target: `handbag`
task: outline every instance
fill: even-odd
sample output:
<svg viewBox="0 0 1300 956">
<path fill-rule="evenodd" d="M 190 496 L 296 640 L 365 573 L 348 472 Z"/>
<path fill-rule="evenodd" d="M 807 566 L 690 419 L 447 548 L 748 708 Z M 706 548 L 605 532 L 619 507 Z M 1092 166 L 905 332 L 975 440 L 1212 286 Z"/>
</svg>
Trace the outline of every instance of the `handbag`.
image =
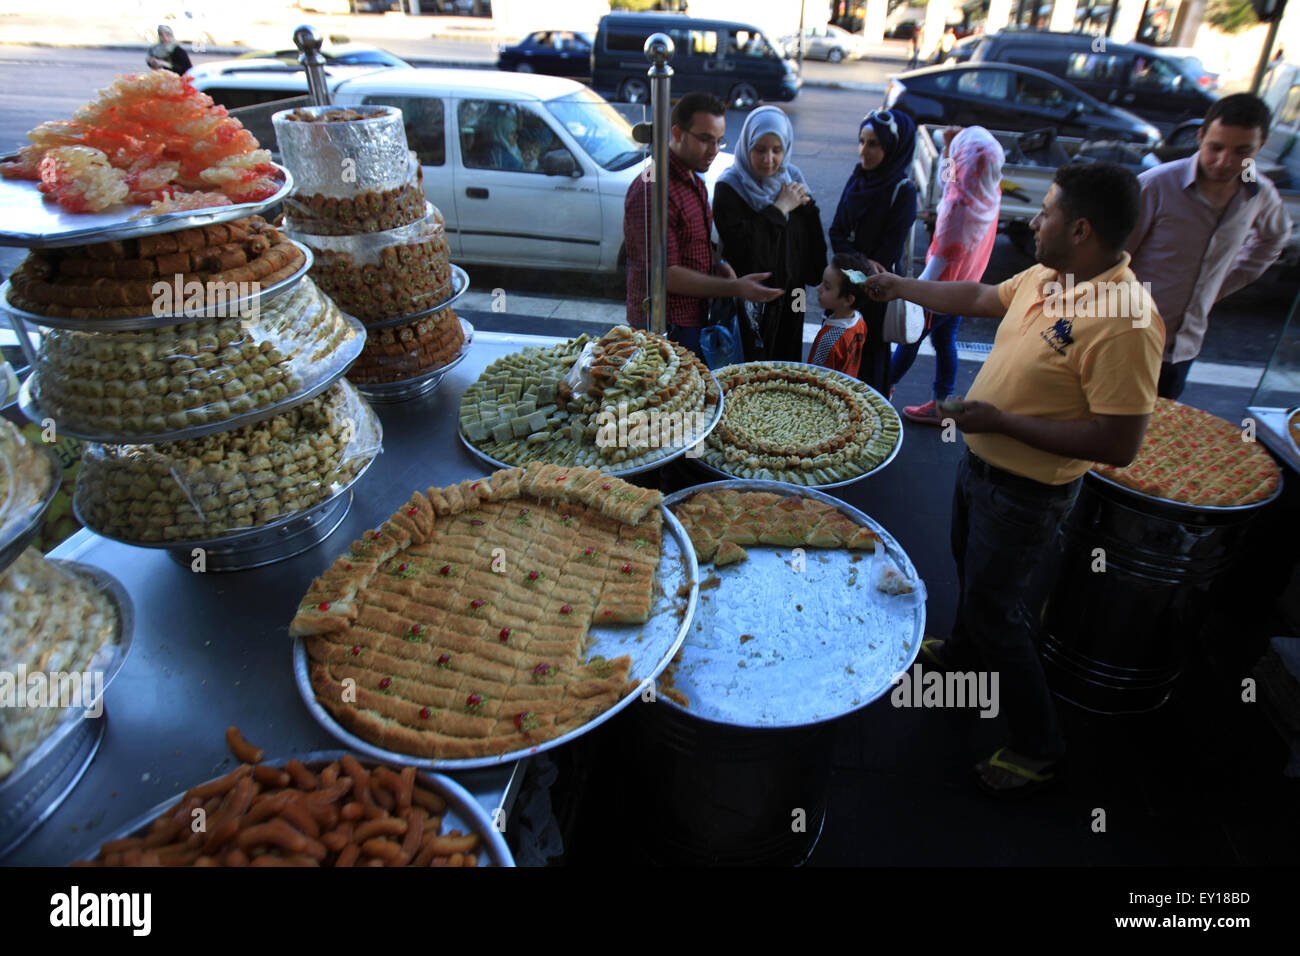
<svg viewBox="0 0 1300 956">
<path fill-rule="evenodd" d="M 739 319 L 745 304 L 736 298 L 714 299 L 710 305 L 704 326 L 700 333 L 700 350 L 708 367 L 714 369 L 745 362 Z"/>
<path fill-rule="evenodd" d="M 887 342 L 903 344 L 910 344 L 919 341 L 925 329 L 925 315 L 921 305 L 897 297 L 886 304 L 882 330 L 883 339 Z M 914 246 L 914 230 L 909 228 L 904 253 L 905 277 L 911 278 Z M 900 180 L 894 194 L 896 198 L 898 189 L 907 180 Z"/>
</svg>

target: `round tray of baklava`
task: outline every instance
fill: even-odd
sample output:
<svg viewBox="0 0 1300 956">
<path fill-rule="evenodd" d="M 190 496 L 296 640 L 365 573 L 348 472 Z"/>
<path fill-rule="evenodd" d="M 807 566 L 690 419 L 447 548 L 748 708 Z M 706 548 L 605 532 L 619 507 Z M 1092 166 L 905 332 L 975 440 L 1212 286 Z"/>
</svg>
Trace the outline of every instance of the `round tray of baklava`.
<svg viewBox="0 0 1300 956">
<path fill-rule="evenodd" d="M 416 399 L 432 392 L 440 385 L 444 376 L 466 358 L 471 348 L 474 332 L 473 325 L 464 318 L 458 317 L 463 336 L 463 342 L 456 356 L 440 366 L 423 371 L 413 377 L 391 382 L 352 382 L 359 393 L 373 404 L 393 404 Z"/>
<path fill-rule="evenodd" d="M 166 288 L 159 290 L 160 302 L 175 302 L 178 298 L 182 307 L 178 310 L 162 308 L 158 313 L 124 318 L 82 318 L 51 315 L 27 311 L 10 303 L 11 282 L 7 280 L 0 286 L 0 308 L 27 323 L 44 327 L 93 332 L 131 331 L 183 324 L 206 318 L 255 318 L 259 310 L 298 285 L 313 265 L 313 253 L 301 243 L 290 240 L 304 256 L 303 260 L 293 273 L 266 286 L 255 283 L 226 283 L 215 282 L 204 284 L 204 292 L 192 306 L 185 305 L 187 298 L 198 293 L 191 287 L 187 293 L 184 283 L 179 288 L 163 279 L 158 281 Z"/>
<path fill-rule="evenodd" d="M 365 322 L 367 329 L 383 329 L 410 323 L 426 316 L 432 315 L 455 304 L 469 290 L 469 277 L 465 270 L 453 263 L 450 267 L 451 275 L 451 287 L 437 304 L 421 309 L 416 312 L 382 320 Z"/>
<path fill-rule="evenodd" d="M 122 398 L 123 415 L 113 415 L 87 395 L 73 395 L 73 401 L 81 400 L 83 409 L 99 412 L 95 419 L 83 418 L 81 412 L 51 405 L 42 393 L 43 372 L 39 367 L 27 378 L 17 399 L 24 415 L 33 421 L 54 420 L 58 431 L 83 440 L 112 445 L 153 445 L 216 433 L 261 421 L 316 397 L 344 376 L 365 345 L 365 327 L 350 316 L 340 313 L 332 344 L 295 355 L 290 386 L 279 380 L 249 396 L 245 387 L 239 402 L 246 409 L 231 415 L 236 401 L 208 402 L 189 408 L 168 408 L 169 398 L 186 401 L 187 393 L 200 394 L 192 386 L 183 393 L 166 392 L 159 411 L 153 412 L 128 418 Z M 42 353 L 59 336 L 81 336 L 86 333 L 58 331 L 42 338 Z M 76 382 L 56 373 L 61 388 L 85 388 L 86 382 Z M 131 376 L 125 375 L 117 382 L 126 390 L 131 389 Z M 220 366 L 211 370 L 229 379 L 231 371 Z M 200 323 L 229 323 L 234 320 L 204 319 Z M 174 326 L 184 334 L 187 326 Z"/>
<path fill-rule="evenodd" d="M 128 593 L 114 577 L 98 567 L 67 561 L 48 562 L 93 588 L 112 610 L 116 622 L 113 635 L 77 675 L 84 679 L 74 690 L 85 709 L 69 706 L 35 747 L 20 759 L 10 772 L 0 779 L 0 857 L 16 846 L 59 807 L 83 776 L 98 750 L 105 728 L 103 697 L 86 702 L 86 695 L 104 691 L 122 667 L 130 649 L 134 628 L 134 609 Z M 91 677 L 91 690 L 85 691 L 84 678 Z M 12 711 L 9 719 L 16 721 L 22 711 Z M 58 692 L 66 693 L 61 684 Z"/>
</svg>

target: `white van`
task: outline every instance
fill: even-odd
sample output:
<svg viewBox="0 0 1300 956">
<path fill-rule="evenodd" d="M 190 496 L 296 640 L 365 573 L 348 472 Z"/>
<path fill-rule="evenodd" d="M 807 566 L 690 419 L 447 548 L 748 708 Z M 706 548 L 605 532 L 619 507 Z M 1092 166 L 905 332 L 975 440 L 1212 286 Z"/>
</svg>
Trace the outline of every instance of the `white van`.
<svg viewBox="0 0 1300 956">
<path fill-rule="evenodd" d="M 629 186 L 646 164 L 647 149 L 633 139 L 630 124 L 606 101 L 584 85 L 569 79 L 472 69 L 413 69 L 409 70 L 327 71 L 335 105 L 387 104 L 403 109 L 409 146 L 421 159 L 426 195 L 445 217 L 452 258 L 457 262 L 614 272 L 622 267 L 624 197 Z M 301 71 L 237 71 L 230 62 L 206 65 L 191 72 L 196 87 L 212 96 L 220 105 L 244 105 L 303 94 L 307 86 Z M 494 132 L 503 124 L 517 128 L 517 150 L 498 149 Z M 719 154 L 705 179 L 711 196 L 715 179 L 734 161 L 731 153 Z M 270 123 L 236 113 L 264 143 L 268 141 Z M 265 106 L 258 109 L 266 114 L 279 107 Z"/>
</svg>

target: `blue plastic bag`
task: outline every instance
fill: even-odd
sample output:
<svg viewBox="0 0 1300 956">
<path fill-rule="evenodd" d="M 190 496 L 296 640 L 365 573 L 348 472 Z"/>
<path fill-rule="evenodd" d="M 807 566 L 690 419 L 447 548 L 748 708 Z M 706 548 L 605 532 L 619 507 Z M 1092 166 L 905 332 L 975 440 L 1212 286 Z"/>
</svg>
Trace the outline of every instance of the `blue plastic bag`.
<svg viewBox="0 0 1300 956">
<path fill-rule="evenodd" d="M 714 369 L 744 362 L 744 352 L 740 331 L 737 300 L 733 299 L 714 300 L 711 305 L 707 322 L 700 335 L 700 348 L 708 367 Z"/>
</svg>

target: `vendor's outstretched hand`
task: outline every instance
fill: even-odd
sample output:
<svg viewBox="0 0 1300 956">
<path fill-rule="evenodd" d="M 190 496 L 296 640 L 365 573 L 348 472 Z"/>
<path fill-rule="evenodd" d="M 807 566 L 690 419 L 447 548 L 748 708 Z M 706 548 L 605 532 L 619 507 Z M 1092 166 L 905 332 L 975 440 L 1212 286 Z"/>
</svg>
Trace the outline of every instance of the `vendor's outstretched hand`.
<svg viewBox="0 0 1300 956">
<path fill-rule="evenodd" d="M 899 288 L 901 281 L 900 277 L 883 270 L 867 278 L 866 287 L 868 293 L 875 302 L 887 302 L 900 296 Z"/>
</svg>

